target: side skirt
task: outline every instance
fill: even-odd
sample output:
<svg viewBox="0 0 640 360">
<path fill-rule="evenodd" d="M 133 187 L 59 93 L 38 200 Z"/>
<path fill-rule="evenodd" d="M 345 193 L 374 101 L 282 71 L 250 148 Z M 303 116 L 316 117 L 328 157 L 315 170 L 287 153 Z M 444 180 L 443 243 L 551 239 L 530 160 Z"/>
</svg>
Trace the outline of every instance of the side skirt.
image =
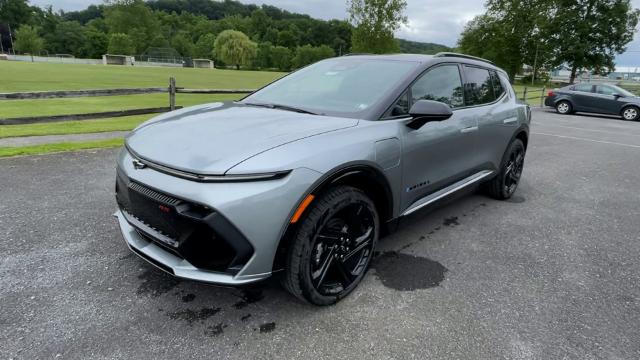
<svg viewBox="0 0 640 360">
<path fill-rule="evenodd" d="M 440 190 L 426 196 L 416 201 L 403 212 L 400 216 L 406 216 L 453 193 L 473 184 L 494 174 L 494 172 L 490 170 L 483 170 L 450 185 Z"/>
</svg>

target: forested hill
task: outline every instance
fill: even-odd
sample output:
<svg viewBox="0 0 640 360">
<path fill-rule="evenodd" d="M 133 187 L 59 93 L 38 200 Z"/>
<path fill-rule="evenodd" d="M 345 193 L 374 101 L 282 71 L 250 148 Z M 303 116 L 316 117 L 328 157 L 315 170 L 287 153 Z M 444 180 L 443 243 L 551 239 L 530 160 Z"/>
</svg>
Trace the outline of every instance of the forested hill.
<svg viewBox="0 0 640 360">
<path fill-rule="evenodd" d="M 402 53 L 427 54 L 435 54 L 439 52 L 443 52 L 452 51 L 453 49 L 444 45 L 433 43 L 427 43 L 411 41 L 402 39 L 398 39 L 400 49 Z"/>
<path fill-rule="evenodd" d="M 333 47 L 337 53 L 348 51 L 349 39 L 344 38 L 351 32 L 344 28 L 348 25 L 343 21 L 338 20 L 326 21 L 315 19 L 305 14 L 294 13 L 269 5 L 243 4 L 237 1 L 229 0 L 220 1 L 204 0 L 151 0 L 145 2 L 151 9 L 169 14 L 174 13 L 179 14 L 184 12 L 205 17 L 210 20 L 220 20 L 228 17 L 241 18 L 251 18 L 254 11 L 259 10 L 281 27 L 285 24 L 301 27 L 310 24 L 308 30 L 317 34 L 322 34 L 321 39 L 315 39 L 307 37 L 308 43 L 312 45 L 327 45 Z M 444 45 L 433 43 L 427 43 L 398 39 L 401 53 L 409 53 L 432 54 L 442 51 L 449 51 L 452 49 Z M 81 11 L 67 12 L 63 15 L 66 20 L 79 22 L 83 25 L 94 19 L 102 18 L 104 15 L 105 5 L 92 5 Z M 327 39 L 328 36 L 335 35 L 331 29 L 327 32 L 327 28 L 335 28 L 342 27 L 342 33 L 333 39 Z M 298 36 L 303 43 L 306 36 Z M 346 44 L 341 44 L 341 40 L 345 40 Z M 275 44 L 278 41 L 271 41 Z"/>
</svg>

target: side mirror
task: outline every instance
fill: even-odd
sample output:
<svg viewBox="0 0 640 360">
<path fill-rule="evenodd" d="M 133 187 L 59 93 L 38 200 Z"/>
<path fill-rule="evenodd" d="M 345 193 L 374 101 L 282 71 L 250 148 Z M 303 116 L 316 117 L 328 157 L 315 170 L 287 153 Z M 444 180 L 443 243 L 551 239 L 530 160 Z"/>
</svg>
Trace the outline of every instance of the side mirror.
<svg viewBox="0 0 640 360">
<path fill-rule="evenodd" d="M 622 97 L 624 97 L 624 95 L 617 93 L 615 93 L 611 95 L 616 99 L 616 100 Z"/>
<path fill-rule="evenodd" d="M 410 116 L 413 118 L 407 125 L 409 128 L 418 129 L 428 122 L 433 121 L 441 121 L 450 118 L 453 114 L 449 105 L 441 102 L 429 100 L 418 100 L 411 108 L 409 112 Z"/>
</svg>

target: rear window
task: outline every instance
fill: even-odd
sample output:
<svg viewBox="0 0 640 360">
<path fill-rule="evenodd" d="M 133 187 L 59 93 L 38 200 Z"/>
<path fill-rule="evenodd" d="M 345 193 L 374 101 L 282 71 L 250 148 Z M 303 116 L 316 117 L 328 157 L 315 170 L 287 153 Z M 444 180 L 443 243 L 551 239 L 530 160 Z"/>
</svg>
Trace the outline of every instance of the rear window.
<svg viewBox="0 0 640 360">
<path fill-rule="evenodd" d="M 590 84 L 577 84 L 579 85 L 575 85 L 573 88 L 574 91 L 583 92 L 592 92 L 592 85 Z"/>
<path fill-rule="evenodd" d="M 467 106 L 473 106 L 491 103 L 495 100 L 494 91 L 494 84 L 490 75 L 489 70 L 481 68 L 468 66 L 464 65 L 465 78 L 465 82 L 464 86 Z"/>
<path fill-rule="evenodd" d="M 505 92 L 504 86 L 502 84 L 498 75 L 496 71 L 490 71 L 493 85 L 493 89 L 494 95 L 496 99 L 500 98 Z"/>
</svg>

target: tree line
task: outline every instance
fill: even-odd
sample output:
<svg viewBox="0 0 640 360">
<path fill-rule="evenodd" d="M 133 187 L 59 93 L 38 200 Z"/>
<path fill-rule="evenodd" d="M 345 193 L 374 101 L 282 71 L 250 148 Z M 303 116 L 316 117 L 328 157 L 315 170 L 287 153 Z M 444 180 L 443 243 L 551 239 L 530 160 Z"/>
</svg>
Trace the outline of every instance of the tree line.
<svg viewBox="0 0 640 360">
<path fill-rule="evenodd" d="M 321 59 L 353 52 L 396 52 L 401 50 L 426 53 L 433 53 L 447 48 L 441 45 L 399 41 L 392 36 L 397 22 L 403 20 L 401 13 L 406 5 L 405 0 L 352 0 L 349 4 L 353 22 L 342 20 L 319 20 L 306 15 L 293 13 L 268 5 L 247 5 L 231 0 L 218 1 L 202 0 L 107 0 L 103 5 L 90 5 L 85 10 L 68 12 L 30 6 L 26 0 L 0 0 L 0 24 L 5 24 L 5 29 L 0 28 L 4 47 L 14 46 L 17 51 L 34 54 L 67 54 L 84 58 L 100 58 L 103 54 L 144 55 L 148 49 L 173 48 L 180 57 L 215 59 L 217 65 L 264 69 L 288 70 L 301 67 Z M 387 18 L 376 17 L 377 9 L 391 6 L 395 8 Z M 8 42 L 8 28 L 13 29 L 13 44 Z M 373 7 L 364 5 L 374 3 Z"/>
<path fill-rule="evenodd" d="M 640 11 L 633 8 L 629 0 L 487 0 L 486 5 L 486 13 L 478 16 L 468 23 L 461 35 L 458 44 L 460 51 L 492 60 L 507 71 L 511 78 L 526 64 L 532 66 L 533 74 L 537 74 L 542 69 L 552 69 L 564 64 L 568 65 L 571 70 L 570 82 L 574 82 L 578 71 L 585 69 L 604 74 L 613 71 L 615 56 L 625 51 L 628 43 L 632 41 L 639 19 Z"/>
</svg>

